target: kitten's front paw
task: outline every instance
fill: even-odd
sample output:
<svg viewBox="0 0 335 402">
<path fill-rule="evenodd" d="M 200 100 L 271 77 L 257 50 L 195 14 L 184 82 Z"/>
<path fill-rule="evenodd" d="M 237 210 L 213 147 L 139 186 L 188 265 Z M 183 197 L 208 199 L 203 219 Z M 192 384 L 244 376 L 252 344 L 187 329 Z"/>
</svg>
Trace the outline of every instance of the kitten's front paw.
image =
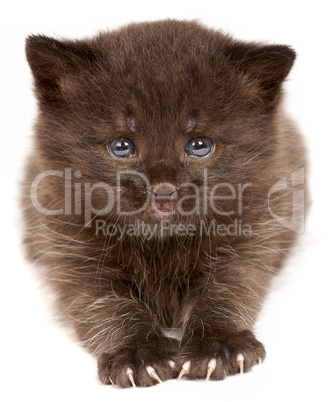
<svg viewBox="0 0 335 402">
<path fill-rule="evenodd" d="M 205 339 L 197 341 L 193 339 L 182 347 L 180 352 L 176 369 L 179 370 L 179 378 L 185 376 L 191 379 L 205 379 L 222 380 L 227 376 L 248 371 L 256 364 L 259 364 L 264 361 L 266 354 L 264 347 L 255 337 L 250 330 L 245 330 L 240 332 L 231 334 L 222 339 L 208 340 Z"/>
<path fill-rule="evenodd" d="M 138 343 L 136 342 L 132 345 L 125 345 L 112 353 L 106 353 L 99 356 L 98 363 L 98 374 L 102 383 L 117 385 L 123 388 L 134 386 L 148 387 L 173 377 L 174 371 L 174 363 L 178 345 L 174 339 L 164 338 L 160 338 L 158 342 L 148 343 L 145 341 Z"/>
</svg>

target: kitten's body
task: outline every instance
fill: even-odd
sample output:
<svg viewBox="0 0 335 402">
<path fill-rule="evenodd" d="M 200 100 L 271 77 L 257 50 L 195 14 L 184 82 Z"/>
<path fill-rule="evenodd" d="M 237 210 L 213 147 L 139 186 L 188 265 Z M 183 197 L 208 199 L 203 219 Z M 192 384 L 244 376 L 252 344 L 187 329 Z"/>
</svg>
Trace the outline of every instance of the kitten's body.
<svg viewBox="0 0 335 402">
<path fill-rule="evenodd" d="M 242 43 L 192 22 L 163 21 L 149 24 L 135 24 L 112 33 L 104 33 L 91 40 L 59 42 L 45 37 L 31 37 L 27 43 L 27 57 L 34 74 L 40 111 L 36 127 L 35 152 L 27 170 L 26 243 L 30 257 L 47 267 L 47 279 L 56 290 L 60 310 L 75 327 L 80 341 L 99 358 L 99 376 L 102 381 L 128 386 L 127 367 L 133 369 L 136 383 L 144 386 L 156 383 L 145 371 L 146 365 L 152 365 L 163 380 L 175 375 L 167 362 L 174 359 L 177 371 L 188 358 L 193 363 L 189 378 L 205 378 L 208 360 L 215 356 L 219 362 L 211 378 L 220 379 L 239 370 L 234 359 L 237 353 L 244 353 L 246 370 L 265 356 L 264 348 L 252 335 L 252 328 L 273 277 L 279 270 L 296 237 L 296 233 L 282 225 L 273 215 L 289 218 L 293 212 L 291 192 L 282 189 L 272 194 L 270 212 L 269 193 L 276 182 L 305 166 L 303 147 L 299 135 L 280 109 L 280 86 L 294 62 L 294 52 L 285 46 L 267 46 Z M 185 216 L 177 213 L 167 220 L 168 227 L 178 223 L 194 225 L 196 234 L 181 235 L 157 232 L 151 237 L 126 235 L 109 237 L 103 229 L 97 231 L 98 220 L 123 227 L 141 221 L 151 228 L 163 221 L 148 208 L 132 216 L 120 216 L 114 208 L 104 215 L 85 215 L 85 209 L 78 206 L 85 197 L 83 193 L 76 199 L 67 194 L 68 210 L 56 215 L 44 215 L 33 206 L 30 199 L 31 182 L 43 171 L 63 171 L 70 168 L 72 191 L 77 184 L 104 182 L 116 190 L 117 172 L 134 170 L 146 176 L 152 187 L 167 181 L 177 187 L 179 199 L 190 194 L 190 190 L 182 187 L 181 183 L 192 183 L 198 187 L 201 207 L 209 203 L 207 190 L 220 183 L 229 183 L 236 191 L 241 190 L 242 205 L 224 187 L 220 189 L 226 200 L 217 200 L 218 209 L 210 208 Z M 38 184 L 38 203 L 51 210 L 64 209 L 64 177 L 49 174 Z M 147 195 L 139 178 L 134 176 L 121 182 L 122 209 L 127 210 L 140 206 Z M 202 222 L 229 225 L 238 219 L 252 228 L 246 235 L 198 234 Z M 106 150 L 106 142 L 121 137 L 130 138 L 139 149 L 136 157 L 125 160 L 111 157 Z M 211 137 L 216 147 L 209 157 L 197 160 L 185 157 L 184 148 L 191 138 Z M 97 211 L 105 207 L 107 199 L 106 191 L 99 188 L 92 193 L 92 203 Z M 183 334 L 180 345 L 163 336 L 165 327 L 182 328 Z M 185 205 L 188 212 L 195 206 L 191 198 Z M 217 209 L 233 213 L 219 214 Z"/>
</svg>

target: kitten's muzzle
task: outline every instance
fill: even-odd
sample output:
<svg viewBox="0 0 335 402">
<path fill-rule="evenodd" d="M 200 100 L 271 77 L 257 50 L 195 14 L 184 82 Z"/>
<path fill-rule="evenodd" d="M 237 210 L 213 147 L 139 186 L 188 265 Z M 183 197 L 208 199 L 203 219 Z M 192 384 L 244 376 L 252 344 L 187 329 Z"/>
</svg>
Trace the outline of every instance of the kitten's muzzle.
<svg viewBox="0 0 335 402">
<path fill-rule="evenodd" d="M 177 196 L 177 191 L 178 189 L 174 186 L 170 184 L 167 184 L 163 183 L 165 184 L 160 184 L 151 189 L 151 191 L 153 202 L 155 202 L 156 206 L 159 210 L 169 210 L 173 209 L 174 200 L 176 200 Z"/>
</svg>

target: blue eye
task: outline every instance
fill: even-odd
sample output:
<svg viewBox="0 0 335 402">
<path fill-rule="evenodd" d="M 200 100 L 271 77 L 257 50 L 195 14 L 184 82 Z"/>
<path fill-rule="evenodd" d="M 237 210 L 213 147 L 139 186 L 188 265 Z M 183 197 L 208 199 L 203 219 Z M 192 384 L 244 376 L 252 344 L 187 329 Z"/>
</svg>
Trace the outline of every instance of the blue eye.
<svg viewBox="0 0 335 402">
<path fill-rule="evenodd" d="M 120 158 L 124 158 L 131 157 L 137 154 L 136 153 L 136 152 L 134 144 L 131 140 L 123 138 L 118 138 L 109 142 L 107 145 L 108 150 L 112 155 L 117 157 Z"/>
<path fill-rule="evenodd" d="M 192 140 L 187 144 L 186 149 L 186 155 L 193 157 L 197 157 L 199 158 L 206 157 L 210 154 L 213 149 L 213 142 L 210 140 L 206 138 L 197 138 Z"/>
</svg>

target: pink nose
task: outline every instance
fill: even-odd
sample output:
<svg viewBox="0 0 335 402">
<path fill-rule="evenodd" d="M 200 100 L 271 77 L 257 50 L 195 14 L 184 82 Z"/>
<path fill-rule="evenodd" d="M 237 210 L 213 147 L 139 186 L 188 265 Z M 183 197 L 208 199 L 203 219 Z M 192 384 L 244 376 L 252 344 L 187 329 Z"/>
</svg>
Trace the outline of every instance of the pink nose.
<svg viewBox="0 0 335 402">
<path fill-rule="evenodd" d="M 170 198 L 175 196 L 176 188 L 172 185 L 159 185 L 152 189 L 152 192 L 155 198 L 158 199 L 170 199 Z"/>
<path fill-rule="evenodd" d="M 154 200 L 155 201 L 158 208 L 160 209 L 164 208 L 170 204 L 171 204 L 171 201 L 175 199 L 176 195 L 177 188 L 175 186 L 167 184 L 161 184 L 163 185 L 158 185 L 155 187 L 151 189 Z"/>
</svg>

